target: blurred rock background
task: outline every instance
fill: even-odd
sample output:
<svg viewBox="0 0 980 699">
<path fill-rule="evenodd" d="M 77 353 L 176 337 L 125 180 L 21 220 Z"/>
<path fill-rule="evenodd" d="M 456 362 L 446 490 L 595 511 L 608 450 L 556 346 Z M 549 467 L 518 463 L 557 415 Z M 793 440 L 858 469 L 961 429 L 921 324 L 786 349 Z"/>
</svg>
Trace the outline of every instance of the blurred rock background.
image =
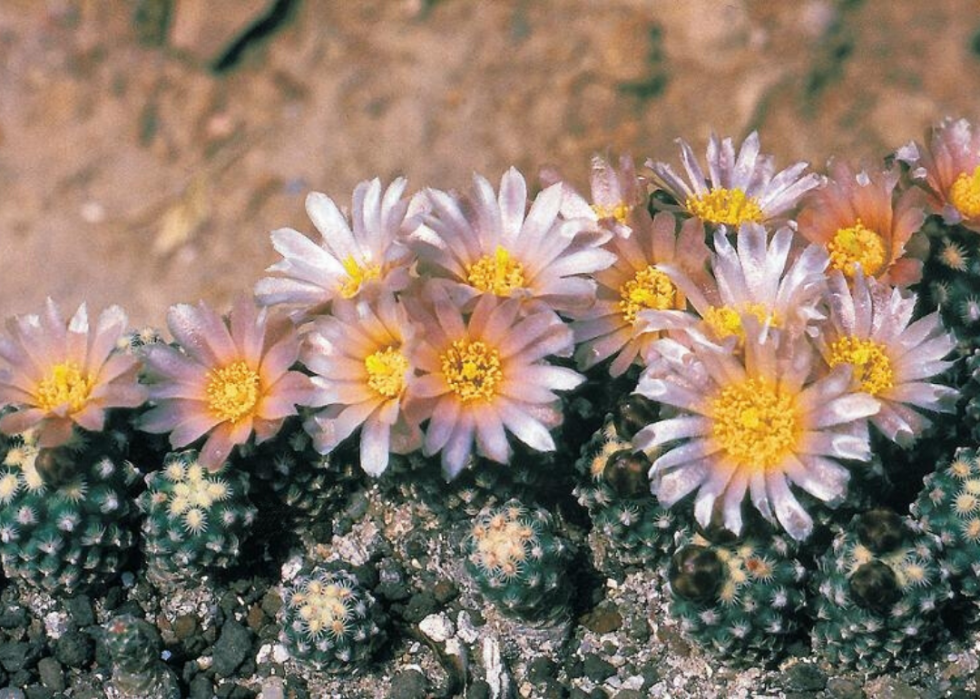
<svg viewBox="0 0 980 699">
<path fill-rule="evenodd" d="M 607 150 L 677 162 L 676 137 L 683 136 L 701 153 L 709 132 L 741 138 L 755 128 L 780 168 L 804 158 L 821 170 L 829 156 L 872 163 L 946 115 L 980 117 L 980 4 L 963 0 L 798 0 L 348 0 L 1 0 L 0 13 L 0 316 L 37 311 L 48 294 L 70 309 L 85 299 L 94 310 L 121 302 L 135 324 L 162 324 L 169 303 L 203 298 L 222 307 L 255 282 L 277 257 L 268 240 L 269 230 L 287 225 L 313 234 L 302 205 L 307 191 L 319 190 L 346 204 L 358 180 L 408 175 L 410 187 L 466 188 L 474 170 L 495 181 L 511 163 L 533 178 L 541 165 L 555 165 L 584 188 L 591 154 Z"/>
</svg>

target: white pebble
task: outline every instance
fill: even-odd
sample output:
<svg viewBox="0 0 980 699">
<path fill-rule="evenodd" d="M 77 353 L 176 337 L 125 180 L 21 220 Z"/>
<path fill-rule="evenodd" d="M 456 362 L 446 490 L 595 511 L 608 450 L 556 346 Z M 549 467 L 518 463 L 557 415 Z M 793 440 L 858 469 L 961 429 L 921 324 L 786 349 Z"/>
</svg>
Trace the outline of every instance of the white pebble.
<svg viewBox="0 0 980 699">
<path fill-rule="evenodd" d="M 273 648 L 272 657 L 275 662 L 281 664 L 286 662 L 290 658 L 287 648 L 282 644 L 277 643 Z"/>
<path fill-rule="evenodd" d="M 47 635 L 51 640 L 55 640 L 59 638 L 67 631 L 68 623 L 67 615 L 61 612 L 53 611 L 44 616 L 45 631 Z"/>
<path fill-rule="evenodd" d="M 424 618 L 419 624 L 420 631 L 432 640 L 438 643 L 444 643 L 456 633 L 452 622 L 444 612 L 438 614 L 432 614 Z"/>
</svg>

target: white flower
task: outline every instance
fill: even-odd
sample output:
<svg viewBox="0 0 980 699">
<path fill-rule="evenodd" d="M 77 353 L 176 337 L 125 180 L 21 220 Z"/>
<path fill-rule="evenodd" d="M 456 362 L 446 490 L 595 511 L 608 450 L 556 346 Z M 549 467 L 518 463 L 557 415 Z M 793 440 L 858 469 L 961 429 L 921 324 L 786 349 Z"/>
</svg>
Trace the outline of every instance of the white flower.
<svg viewBox="0 0 980 699">
<path fill-rule="evenodd" d="M 484 177 L 474 176 L 473 194 L 464 200 L 439 190 L 428 190 L 426 194 L 431 209 L 424 222 L 410 237 L 410 244 L 419 256 L 421 274 L 450 279 L 454 283 L 456 296 L 464 303 L 481 294 L 543 302 L 555 311 L 564 312 L 588 308 L 595 299 L 595 282 L 587 276 L 612 264 L 615 256 L 598 246 L 611 234 L 597 231 L 593 220 L 585 219 L 565 220 L 558 214 L 563 194 L 560 183 L 547 188 L 536 197 L 528 210 L 525 179 L 512 167 L 503 175 L 498 196 Z"/>
<path fill-rule="evenodd" d="M 572 350 L 572 332 L 554 312 L 542 307 L 522 317 L 519 299 L 501 299 L 489 293 L 480 296 L 468 320 L 452 301 L 443 284 L 430 282 L 426 290 L 430 306 L 415 302 L 409 310 L 419 325 L 413 360 L 421 374 L 408 386 L 405 409 L 413 423 L 427 422 L 423 450 L 426 456 L 441 452 L 442 467 L 448 479 L 456 476 L 467 464 L 475 446 L 480 454 L 499 463 L 508 463 L 511 453 L 507 432 L 536 451 L 554 451 L 555 444 L 549 431 L 562 421 L 561 402 L 555 391 L 569 391 L 582 382 L 583 377 L 570 369 L 549 365 L 546 360 L 549 356 L 567 356 Z"/>
<path fill-rule="evenodd" d="M 383 293 L 374 301 L 334 301 L 331 316 L 317 318 L 305 340 L 301 361 L 314 373 L 311 405 L 325 408 L 306 421 L 306 429 L 313 436 L 316 449 L 322 453 L 329 453 L 360 426 L 360 465 L 369 475 L 378 476 L 387 469 L 390 450 L 405 454 L 419 446 L 418 432 L 405 423 L 401 408 L 406 389 L 415 374 L 407 352 L 412 339 L 412 330 L 403 307 L 388 293 Z"/>
<path fill-rule="evenodd" d="M 354 190 L 350 223 L 330 198 L 320 193 L 311 193 L 306 199 L 306 211 L 323 238 L 319 246 L 297 230 L 285 228 L 272 232 L 273 245 L 284 258 L 266 270 L 279 275 L 260 280 L 255 288 L 256 300 L 262 305 L 286 304 L 295 308 L 296 320 L 303 320 L 324 311 L 335 298 L 350 299 L 385 288 L 396 291 L 405 287 L 409 280 L 409 267 L 413 260 L 410 252 L 398 239 L 417 225 L 417 218 L 408 214 L 410 201 L 401 197 L 407 184 L 405 178 L 397 178 L 383 193 L 379 179 L 359 183 Z"/>
<path fill-rule="evenodd" d="M 642 310 L 639 314 L 649 330 L 680 329 L 698 326 L 717 343 L 736 337 L 739 346 L 747 339 L 742 319 L 747 314 L 755 318 L 764 334 L 774 327 L 793 337 L 804 332 L 815 322 L 824 318 L 820 307 L 826 287 L 825 269 L 828 263 L 827 253 L 820 245 L 810 245 L 790 263 L 790 256 L 794 233 L 787 226 L 778 230 L 767 243 L 767 231 L 758 224 L 742 224 L 733 246 L 722 230 L 714 231 L 715 254 L 711 258 L 712 277 L 693 277 L 683 270 L 667 263 L 658 267 L 670 277 L 694 309 L 695 314 L 679 311 Z"/>
<path fill-rule="evenodd" d="M 747 492 L 754 506 L 768 520 L 779 523 L 794 539 L 803 540 L 812 532 L 813 521 L 789 488 L 791 484 L 834 506 L 844 497 L 850 474 L 838 459 L 869 460 L 867 418 L 878 411 L 878 401 L 864 393 L 853 393 L 850 366 L 842 366 L 817 381 L 809 380 L 814 352 L 804 337 L 792 342 L 773 332 L 765 342 L 746 341 L 744 356 L 735 355 L 697 336 L 689 349 L 672 339 L 660 340 L 656 349 L 662 358 L 656 372 L 649 370 L 641 378 L 637 392 L 674 409 L 674 415 L 641 429 L 634 438 L 634 446 L 652 455 L 652 491 L 666 508 L 696 490 L 694 513 L 702 527 L 717 522 L 738 535 L 742 528 L 742 504 Z M 752 316 L 744 317 L 751 337 L 756 337 L 757 323 Z"/>
<path fill-rule="evenodd" d="M 836 272 L 830 277 L 831 305 L 830 321 L 817 340 L 820 351 L 830 367 L 846 364 L 852 366 L 855 388 L 874 396 L 881 404 L 881 410 L 870 420 L 888 439 L 906 447 L 931 423 L 917 409 L 939 412 L 954 412 L 958 392 L 953 388 L 927 382 L 951 366 L 952 362 L 942 360 L 956 347 L 955 339 L 945 331 L 936 312 L 911 323 L 916 301 L 915 295 L 903 295 L 899 289 L 880 284 L 873 278 L 866 278 L 859 269 L 852 281 L 853 291 L 842 273 Z"/>
<path fill-rule="evenodd" d="M 687 180 L 676 174 L 669 164 L 648 160 L 646 164 L 652 171 L 654 182 L 676 199 L 680 208 L 708 223 L 736 228 L 746 222 L 772 224 L 785 219 L 804 194 L 822 184 L 823 178 L 813 173 L 803 176 L 803 171 L 809 166 L 804 162 L 799 162 L 776 174 L 770 155 L 760 155 L 758 133 L 753 131 L 740 147 L 737 157 L 730 137 L 720 141 L 715 135 L 711 136 L 707 149 L 708 176 L 706 177 L 691 148 L 684 140 L 678 139 Z"/>
</svg>

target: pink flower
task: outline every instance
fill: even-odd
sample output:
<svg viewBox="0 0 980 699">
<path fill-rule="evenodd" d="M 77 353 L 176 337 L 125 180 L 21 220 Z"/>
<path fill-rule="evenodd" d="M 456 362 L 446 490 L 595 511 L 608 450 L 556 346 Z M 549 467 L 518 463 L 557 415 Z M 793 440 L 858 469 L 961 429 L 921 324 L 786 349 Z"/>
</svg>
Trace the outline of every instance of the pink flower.
<svg viewBox="0 0 980 699">
<path fill-rule="evenodd" d="M 917 297 L 887 285 L 882 285 L 860 273 L 847 283 L 841 274 L 836 272 L 829 277 L 831 315 L 827 326 L 816 338 L 817 347 L 831 369 L 843 363 L 853 367 L 853 388 L 873 396 L 882 406 L 870 420 L 886 438 L 903 446 L 909 446 L 931 422 L 921 411 L 954 413 L 958 393 L 954 388 L 929 382 L 952 366 L 953 362 L 945 359 L 955 349 L 956 341 L 944 328 L 937 311 L 912 322 Z"/>
<path fill-rule="evenodd" d="M 856 266 L 860 265 L 865 275 L 881 282 L 898 286 L 908 286 L 922 279 L 922 260 L 911 256 L 907 245 L 920 228 L 924 219 L 924 212 L 917 204 L 921 193 L 911 188 L 895 200 L 894 192 L 899 176 L 895 170 L 868 175 L 865 171 L 855 173 L 846 164 L 838 162 L 832 166 L 832 178 L 825 187 L 811 193 L 798 217 L 799 232 L 806 240 L 826 247 L 830 257 L 830 268 L 840 270 L 850 278 L 854 278 Z"/>
<path fill-rule="evenodd" d="M 662 211 L 653 220 L 645 209 L 636 209 L 631 217 L 632 233 L 629 237 L 615 237 L 605 246 L 618 257 L 614 265 L 595 274 L 598 287 L 596 304 L 586 312 L 576 316 L 572 327 L 577 344 L 576 357 L 580 368 L 588 368 L 615 355 L 609 370 L 612 376 L 622 375 L 639 357 L 644 357 L 650 344 L 659 338 L 659 333 L 647 331 L 642 312 L 650 309 L 686 311 L 687 297 L 657 265 L 669 265 L 701 281 L 707 277 L 707 265 L 710 252 L 704 241 L 704 226 L 698 218 L 688 218 L 678 232 L 675 216 Z"/>
<path fill-rule="evenodd" d="M 200 462 L 213 471 L 219 469 L 235 445 L 244 443 L 254 432 L 258 443 L 275 436 L 285 417 L 296 414 L 296 406 L 308 403 L 311 387 L 309 378 L 301 372 L 288 370 L 299 357 L 299 339 L 291 323 L 284 319 L 269 320 L 267 309 L 258 310 L 250 299 L 242 298 L 234 305 L 227 322 L 202 302 L 196 307 L 186 304 L 172 306 L 168 314 L 168 325 L 180 349 L 158 344 L 147 347 L 145 361 L 150 381 L 150 399 L 157 405 L 143 416 L 140 428 L 151 433 L 169 432 L 173 448 L 181 448 L 206 435 L 207 439 L 201 451 Z"/>
<path fill-rule="evenodd" d="M 335 299 L 331 316 L 315 318 L 304 345 L 303 364 L 316 375 L 312 379 L 315 389 L 311 402 L 314 407 L 326 406 L 305 422 L 306 430 L 313 436 L 315 448 L 321 453 L 328 453 L 360 427 L 360 463 L 364 471 L 373 476 L 379 476 L 388 466 L 389 452 L 406 453 L 421 446 L 417 426 L 409 426 L 405 421 L 401 407 L 408 386 L 414 377 L 414 370 L 408 358 L 414 335 L 404 309 L 390 293 L 382 293 L 374 300 L 347 301 Z"/>
<path fill-rule="evenodd" d="M 553 311 L 562 312 L 587 309 L 595 300 L 595 282 L 588 276 L 614 262 L 613 255 L 598 246 L 612 234 L 597 230 L 594 218 L 566 220 L 560 214 L 563 187 L 554 184 L 536 196 L 529 208 L 525 179 L 512 167 L 503 175 L 498 195 L 486 179 L 476 175 L 470 198 L 459 198 L 439 190 L 427 190 L 425 194 L 430 210 L 423 224 L 410 236 L 409 243 L 418 255 L 420 274 L 452 280 L 456 297 L 468 302 L 481 293 L 546 303 Z"/>
<path fill-rule="evenodd" d="M 16 409 L 0 419 L 0 432 L 15 434 L 37 427 L 39 447 L 56 447 L 71 439 L 73 423 L 88 431 L 99 431 L 103 428 L 106 410 L 115 407 L 134 408 L 146 401 L 146 389 L 137 383 L 139 364 L 137 358 L 116 350 L 117 344 L 127 328 L 127 317 L 117 305 L 102 311 L 93 334 L 90 329 L 86 307 L 83 303 L 67 323 L 54 302 L 48 298 L 43 314 L 20 316 L 8 321 L 7 325 L 11 338 L 0 340 L 0 356 L 11 366 L 0 374 L 0 402 Z"/>
<path fill-rule="evenodd" d="M 605 158 L 595 154 L 591 162 L 590 184 L 591 202 L 567 184 L 556 170 L 549 168 L 542 171 L 541 176 L 543 183 L 549 186 L 560 182 L 562 186 L 562 200 L 560 212 L 567 219 L 589 219 L 623 237 L 628 237 L 632 231 L 631 218 L 635 212 L 644 208 L 647 200 L 646 179 L 637 175 L 633 159 L 627 155 L 620 156 L 618 169 Z"/>
<path fill-rule="evenodd" d="M 325 311 L 335 298 L 354 299 L 386 288 L 396 291 L 405 287 L 409 279 L 409 267 L 414 260 L 409 250 L 399 238 L 417 225 L 416 217 L 409 213 L 409 201 L 402 196 L 406 186 L 405 178 L 398 178 L 382 191 L 380 179 L 358 183 L 353 193 L 350 220 L 329 197 L 321 193 L 310 193 L 306 200 L 306 211 L 323 238 L 318 245 L 297 230 L 285 228 L 272 232 L 272 243 L 283 259 L 266 270 L 277 274 L 260 280 L 256 286 L 256 298 L 261 305 L 285 304 L 296 310 L 292 313 L 299 322 Z"/>
<path fill-rule="evenodd" d="M 960 224 L 974 231 L 980 231 L 980 133 L 974 132 L 970 123 L 964 119 L 955 120 L 947 119 L 933 129 L 927 148 L 921 149 L 914 141 L 896 151 L 896 159 L 912 166 L 911 177 L 926 190 L 931 211 L 940 214 L 948 225 Z"/>
<path fill-rule="evenodd" d="M 511 453 L 507 431 L 536 451 L 552 451 L 556 446 L 549 431 L 562 422 L 561 402 L 555 392 L 573 389 L 584 379 L 577 372 L 548 364 L 544 359 L 553 355 L 569 355 L 572 349 L 572 333 L 554 312 L 541 307 L 521 318 L 519 299 L 502 299 L 489 293 L 480 296 L 472 313 L 466 320 L 441 283 L 435 282 L 426 287 L 432 308 L 412 303 L 411 314 L 419 323 L 413 363 L 421 373 L 407 388 L 405 409 L 410 421 L 420 424 L 427 420 L 423 449 L 426 456 L 440 452 L 444 474 L 451 479 L 467 466 L 475 446 L 480 454 L 499 463 L 508 463 Z"/>
<path fill-rule="evenodd" d="M 651 488 L 661 505 L 668 508 L 695 491 L 693 512 L 703 528 L 716 522 L 737 535 L 743 530 L 743 501 L 748 496 L 753 506 L 770 522 L 779 523 L 795 540 L 805 540 L 813 529 L 813 520 L 791 490 L 791 484 L 834 507 L 845 498 L 850 471 L 838 461 L 869 460 L 870 452 L 867 419 L 878 411 L 880 403 L 869 395 L 852 391 L 851 366 L 841 366 L 822 378 L 812 379 L 814 351 L 804 336 L 794 339 L 775 331 L 764 341 L 746 341 L 744 355 L 737 355 L 694 334 L 689 347 L 669 338 L 658 341 L 655 351 L 664 359 L 653 371 L 648 369 L 641 378 L 636 392 L 673 409 L 668 416 L 639 430 L 632 444 L 652 457 Z M 746 314 L 749 336 L 758 338 L 758 322 Z"/>
<path fill-rule="evenodd" d="M 736 230 L 744 223 L 757 223 L 772 226 L 779 225 L 787 219 L 803 195 L 822 184 L 822 178 L 815 174 L 802 175 L 808 164 L 800 161 L 776 174 L 772 156 L 760 154 L 759 134 L 752 132 L 739 147 L 737 155 L 731 138 L 720 140 L 712 134 L 707 147 L 707 174 L 702 168 L 689 144 L 680 139 L 681 159 L 687 180 L 677 174 L 669 164 L 648 160 L 646 165 L 652 171 L 654 183 L 675 199 L 679 208 L 707 223 Z"/>
</svg>

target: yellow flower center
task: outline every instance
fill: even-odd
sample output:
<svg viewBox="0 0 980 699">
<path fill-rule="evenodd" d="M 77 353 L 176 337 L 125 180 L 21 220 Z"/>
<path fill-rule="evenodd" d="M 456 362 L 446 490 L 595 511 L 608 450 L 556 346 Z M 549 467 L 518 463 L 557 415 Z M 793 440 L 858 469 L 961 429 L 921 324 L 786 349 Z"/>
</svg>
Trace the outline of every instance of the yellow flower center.
<svg viewBox="0 0 980 699">
<path fill-rule="evenodd" d="M 393 398 L 401 393 L 405 385 L 404 377 L 409 367 L 407 359 L 394 347 L 389 347 L 383 350 L 379 350 L 368 356 L 365 360 L 365 366 L 368 373 L 368 385 L 379 394 L 387 398 Z"/>
<path fill-rule="evenodd" d="M 853 367 L 853 382 L 863 391 L 873 396 L 878 395 L 894 386 L 894 376 L 889 357 L 885 353 L 883 345 L 870 340 L 849 336 L 838 339 L 830 345 L 829 366 L 834 367 L 842 363 L 850 363 Z"/>
<path fill-rule="evenodd" d="M 693 215 L 707 222 L 735 226 L 749 222 L 761 223 L 764 219 L 763 211 L 757 200 L 739 189 L 716 188 L 704 194 L 688 198 L 685 204 L 686 209 Z"/>
<path fill-rule="evenodd" d="M 652 266 L 648 266 L 635 274 L 634 278 L 622 285 L 619 290 L 621 298 L 619 308 L 625 322 L 631 324 L 635 324 L 638 311 L 645 309 L 666 310 L 674 307 L 677 294 L 677 290 L 667 275 Z"/>
<path fill-rule="evenodd" d="M 711 307 L 703 314 L 703 320 L 718 339 L 723 340 L 732 336 L 737 336 L 741 345 L 745 340 L 745 331 L 742 321 L 743 314 L 748 314 L 753 316 L 762 324 L 769 322 L 771 326 L 778 327 L 778 321 L 776 317 L 770 314 L 765 305 L 758 303 L 747 303 L 740 310 L 729 306 Z"/>
<path fill-rule="evenodd" d="M 340 293 L 343 299 L 348 299 L 353 298 L 360 290 L 364 283 L 373 280 L 379 279 L 381 275 L 381 267 L 378 265 L 368 265 L 362 266 L 357 263 L 353 256 L 349 256 L 341 263 L 349 278 L 341 284 Z"/>
<path fill-rule="evenodd" d="M 632 208 L 624 202 L 620 202 L 613 206 L 606 206 L 599 204 L 593 204 L 591 207 L 598 219 L 612 218 L 621 224 L 626 225 Z"/>
<path fill-rule="evenodd" d="M 753 378 L 724 388 L 711 402 L 710 415 L 713 419 L 712 436 L 722 447 L 727 458 L 739 466 L 763 470 L 776 466 L 798 445 L 801 432 L 798 408 L 794 397 L 782 391 L 776 384 L 761 378 Z"/>
<path fill-rule="evenodd" d="M 67 404 L 71 413 L 83 409 L 94 382 L 87 376 L 82 373 L 78 364 L 72 361 L 68 361 L 53 366 L 48 374 L 38 383 L 35 396 L 39 409 L 48 412 Z"/>
<path fill-rule="evenodd" d="M 875 276 L 881 272 L 887 258 L 885 242 L 878 233 L 868 228 L 858 219 L 852 227 L 839 229 L 827 246 L 830 257 L 830 266 L 850 277 L 855 275 L 856 265 L 860 264 L 865 276 Z"/>
<path fill-rule="evenodd" d="M 949 191 L 949 200 L 958 211 L 966 218 L 971 219 L 980 216 L 980 164 L 971 173 L 961 173 L 954 182 Z"/>
<path fill-rule="evenodd" d="M 342 636 L 346 633 L 352 613 L 352 593 L 350 588 L 334 583 L 324 583 L 314 580 L 309 583 L 305 591 L 294 594 L 290 604 L 298 608 L 298 614 L 305 623 L 309 636 L 316 637 L 324 632 L 332 637 Z"/>
<path fill-rule="evenodd" d="M 498 351 L 481 341 L 471 341 L 465 339 L 455 341 L 441 357 L 442 372 L 451 391 L 457 394 L 464 403 L 478 400 L 490 401 L 497 395 L 499 384 L 503 377 Z"/>
<path fill-rule="evenodd" d="M 239 360 L 225 367 L 208 372 L 208 382 L 206 388 L 208 407 L 212 414 L 220 420 L 236 422 L 254 412 L 260 394 L 260 378 L 258 373 L 249 368 L 246 362 Z"/>
<path fill-rule="evenodd" d="M 524 270 L 520 262 L 513 259 L 508 251 L 498 245 L 493 255 L 485 255 L 475 262 L 466 266 L 467 282 L 472 286 L 482 292 L 489 292 L 499 296 L 509 295 L 512 291 L 523 287 L 525 283 Z"/>
</svg>

